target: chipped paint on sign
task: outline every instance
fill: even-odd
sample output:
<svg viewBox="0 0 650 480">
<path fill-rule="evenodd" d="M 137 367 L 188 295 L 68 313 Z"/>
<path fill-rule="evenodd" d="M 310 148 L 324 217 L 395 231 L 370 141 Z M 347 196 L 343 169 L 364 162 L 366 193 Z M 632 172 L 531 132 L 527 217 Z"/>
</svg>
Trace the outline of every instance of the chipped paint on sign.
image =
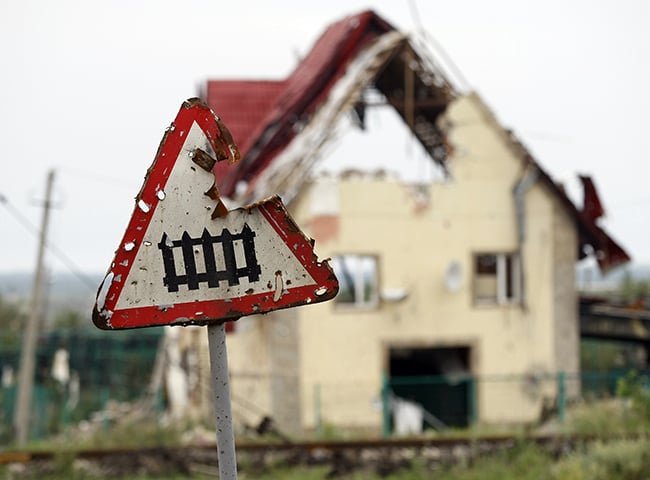
<svg viewBox="0 0 650 480">
<path fill-rule="evenodd" d="M 161 325 L 178 325 L 217 323 L 247 315 L 326 300 L 337 294 L 338 282 L 327 262 L 319 262 L 313 251 L 313 241 L 302 233 L 277 196 L 229 212 L 219 195 L 212 169 L 217 161 L 228 159 L 233 162 L 238 159 L 237 149 L 225 127 L 204 103 L 194 100 L 185 103 L 173 124 L 166 132 L 157 155 L 137 198 L 134 212 L 106 279 L 100 290 L 93 314 L 94 325 L 104 329 L 117 329 Z"/>
</svg>

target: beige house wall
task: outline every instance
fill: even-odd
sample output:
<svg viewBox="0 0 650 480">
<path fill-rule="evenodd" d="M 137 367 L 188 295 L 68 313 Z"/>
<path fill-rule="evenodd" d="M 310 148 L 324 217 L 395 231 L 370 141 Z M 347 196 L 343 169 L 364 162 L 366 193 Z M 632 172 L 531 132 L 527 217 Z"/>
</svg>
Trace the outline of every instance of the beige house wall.
<svg viewBox="0 0 650 480">
<path fill-rule="evenodd" d="M 252 316 L 239 319 L 236 323 L 236 334 L 227 334 L 227 345 L 230 377 L 233 417 L 240 430 L 245 426 L 254 427 L 259 424 L 264 416 L 272 413 L 272 390 L 271 386 L 272 372 L 270 357 L 270 339 L 272 324 L 266 320 L 270 317 Z"/>
<path fill-rule="evenodd" d="M 554 345 L 555 370 L 558 372 L 573 373 L 580 371 L 580 359 L 578 346 L 580 339 L 578 306 L 579 302 L 578 293 L 576 289 L 575 270 L 573 266 L 577 260 L 577 233 L 575 228 L 571 228 L 571 221 L 567 214 L 560 208 L 556 208 L 554 220 L 555 224 L 554 249 L 554 275 L 553 284 L 554 288 L 553 303 L 555 309 L 554 318 L 555 322 L 554 329 L 555 340 Z M 580 392 L 580 383 L 573 379 L 566 382 L 568 398 L 575 398 Z"/>
<path fill-rule="evenodd" d="M 312 430 L 320 424 L 380 432 L 383 416 L 379 406 L 382 378 L 388 367 L 389 348 L 403 346 L 465 346 L 470 348 L 470 373 L 481 378 L 477 385 L 477 412 L 480 423 L 525 422 L 537 420 L 544 401 L 556 396 L 555 382 L 534 382 L 538 376 L 578 370 L 578 328 L 573 276 L 577 244 L 574 224 L 554 196 L 539 182 L 534 183 L 524 196 L 525 234 L 520 245 L 513 189 L 526 173 L 524 164 L 510 144 L 507 136 L 478 98 L 472 95 L 456 100 L 448 109 L 449 139 L 455 150 L 450 162 L 451 179 L 415 190 L 387 177 L 354 176 L 307 185 L 292 207 L 293 216 L 306 233 L 316 239 L 315 249 L 320 258 L 355 253 L 378 256 L 380 291 L 399 289 L 409 293 L 403 301 L 383 301 L 371 309 L 346 308 L 334 301 L 237 321 L 237 332 L 227 337 L 236 416 L 238 396 L 242 396 L 261 410 L 266 410 L 288 431 L 295 433 Z M 474 300 L 474 255 L 480 253 L 517 253 L 521 253 L 525 302 L 511 305 L 478 305 Z M 461 284 L 456 292 L 445 286 L 445 274 L 452 261 L 460 264 Z M 530 385 L 506 380 L 512 376 L 530 376 Z M 256 414 L 247 413 L 247 421 L 254 423 Z"/>
</svg>

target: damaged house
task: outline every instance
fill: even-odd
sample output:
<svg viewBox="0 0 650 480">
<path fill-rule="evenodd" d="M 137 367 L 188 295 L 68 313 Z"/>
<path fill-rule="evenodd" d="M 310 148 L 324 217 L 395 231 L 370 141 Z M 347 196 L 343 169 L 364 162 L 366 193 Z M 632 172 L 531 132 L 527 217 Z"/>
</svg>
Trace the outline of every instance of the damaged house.
<svg viewBox="0 0 650 480">
<path fill-rule="evenodd" d="M 286 80 L 209 80 L 201 94 L 229 128 L 243 155 L 238 166 L 215 165 L 218 186 L 231 207 L 279 193 L 306 234 L 314 238 L 319 258 L 330 258 L 341 285 L 339 295 L 331 302 L 243 318 L 231 324 L 228 345 L 235 421 L 255 425 L 268 414 L 284 432 L 312 432 L 324 425 L 377 433 L 386 425 L 381 391 L 389 384 L 396 395 L 413 400 L 447 425 L 537 421 L 545 403 L 558 397 L 559 384 L 534 379 L 579 371 L 578 299 L 574 279 L 575 263 L 591 252 L 603 271 L 628 261 L 627 253 L 596 224 L 603 211 L 590 178 L 583 178 L 586 196 L 583 208 L 578 209 L 510 131 L 503 128 L 477 93 L 459 93 L 424 48 L 369 10 L 331 24 Z M 367 128 L 363 135 L 374 135 L 366 121 L 373 108 L 391 108 L 428 158 L 433 174 L 412 183 L 385 172 L 350 170 L 338 175 L 316 175 L 317 169 L 328 165 L 330 148 L 351 128 Z M 204 329 L 182 329 L 186 355 L 205 347 Z M 443 379 L 425 386 L 405 386 L 398 379 L 412 377 Z M 500 376 L 531 377 L 531 384 L 480 381 Z M 206 356 L 202 352 L 194 367 L 203 375 L 207 374 Z M 207 409 L 209 391 L 189 395 Z M 579 396 L 578 382 L 567 385 L 568 396 Z M 193 379 L 195 390 L 210 383 Z M 392 158 L 391 162 L 399 172 L 402 159 Z"/>
</svg>

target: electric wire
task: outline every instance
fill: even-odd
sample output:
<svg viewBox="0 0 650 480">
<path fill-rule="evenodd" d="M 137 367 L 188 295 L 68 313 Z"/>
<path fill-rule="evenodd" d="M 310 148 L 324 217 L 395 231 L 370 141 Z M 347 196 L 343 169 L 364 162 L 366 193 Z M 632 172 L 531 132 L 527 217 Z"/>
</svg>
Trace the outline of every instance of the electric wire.
<svg viewBox="0 0 650 480">
<path fill-rule="evenodd" d="M 63 251 L 50 241 L 46 241 L 45 246 L 57 259 L 63 263 L 65 267 L 87 287 L 94 293 L 97 289 L 96 282 L 91 279 L 87 275 L 83 274 L 75 264 Z M 39 229 L 34 225 L 15 207 L 10 203 L 6 196 L 0 194 L 0 204 L 4 205 L 7 210 L 14 218 L 18 222 L 28 231 L 37 237 L 40 235 Z"/>
<path fill-rule="evenodd" d="M 132 188 L 134 187 L 133 183 L 117 177 L 76 167 L 64 166 L 57 167 L 57 171 L 62 172 L 97 182 L 101 183 L 103 185 L 110 184 L 111 186 L 123 188 Z"/>
<path fill-rule="evenodd" d="M 417 33 L 421 36 L 424 43 L 430 45 L 434 50 L 452 75 L 460 85 L 461 90 L 466 91 L 471 90 L 471 85 L 466 78 L 460 69 L 442 46 L 433 35 L 424 28 L 416 1 L 417 0 L 408 0 L 407 2 Z"/>
</svg>

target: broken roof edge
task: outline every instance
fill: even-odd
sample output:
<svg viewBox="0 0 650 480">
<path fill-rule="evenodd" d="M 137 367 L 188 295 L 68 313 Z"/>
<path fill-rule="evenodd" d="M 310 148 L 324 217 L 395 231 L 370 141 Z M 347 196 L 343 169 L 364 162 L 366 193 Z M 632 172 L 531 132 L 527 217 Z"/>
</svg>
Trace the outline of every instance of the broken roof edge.
<svg viewBox="0 0 650 480">
<path fill-rule="evenodd" d="M 468 82 L 442 49 L 427 32 L 417 31 L 413 33 L 407 34 L 410 46 L 417 55 L 418 58 L 436 78 L 437 86 L 447 88 L 450 101 L 459 96 L 465 95 L 472 91 Z"/>
<path fill-rule="evenodd" d="M 245 177 L 257 177 L 256 171 L 265 168 L 267 163 L 293 139 L 294 122 L 300 123 L 317 108 L 331 87 L 331 82 L 337 80 L 348 65 L 372 41 L 386 33 L 397 31 L 393 26 L 373 11 L 368 9 L 352 15 L 348 15 L 328 25 L 311 47 L 309 51 L 298 63 L 285 80 L 286 89 L 277 96 L 275 103 L 263 121 L 255 126 L 243 149 L 244 155 L 239 171 L 225 178 L 223 183 L 224 191 L 234 192 L 237 182 Z"/>
<path fill-rule="evenodd" d="M 345 73 L 350 64 L 382 37 L 399 31 L 372 10 L 366 10 L 356 14 L 347 16 L 329 25 L 316 41 L 309 52 L 285 81 L 285 91 L 278 94 L 274 105 L 262 120 L 250 126 L 251 132 L 240 147 L 243 159 L 238 169 L 224 175 L 220 184 L 223 194 L 234 196 L 241 181 L 251 183 L 273 163 L 275 158 L 285 150 L 294 138 L 326 100 L 332 88 Z M 393 57 L 403 64 L 414 64 L 416 84 L 436 91 L 432 96 L 440 104 L 435 107 L 442 111 L 458 92 L 449 80 L 449 72 L 435 60 L 426 42 L 416 44 L 413 36 L 401 33 L 405 42 L 414 53 L 415 63 L 402 58 L 404 48 L 396 48 Z M 432 160 L 439 161 L 441 154 L 439 133 L 436 128 L 418 123 L 411 127 L 421 143 L 429 150 Z M 439 113 L 430 105 L 428 111 L 421 109 L 416 113 L 420 113 L 426 122 L 432 123 Z M 383 72 L 378 72 L 370 84 L 381 76 Z M 401 116 L 399 106 L 392 104 Z M 401 82 L 406 75 L 401 74 Z"/>
<path fill-rule="evenodd" d="M 339 118 L 347 112 L 360 98 L 365 88 L 389 60 L 397 46 L 407 41 L 407 36 L 397 31 L 393 31 L 380 36 L 369 46 L 361 51 L 350 63 L 341 77 L 334 83 L 324 101 L 319 106 L 306 124 L 270 162 L 268 166 L 252 179 L 242 198 L 237 198 L 238 202 L 246 202 L 258 198 L 263 198 L 273 192 L 282 191 L 284 200 L 287 205 L 296 197 L 302 184 L 319 158 L 319 153 L 337 134 L 336 128 Z"/>
<path fill-rule="evenodd" d="M 477 105 L 486 119 L 502 137 L 505 142 L 525 166 L 529 165 L 535 168 L 539 174 L 538 178 L 542 183 L 554 196 L 558 200 L 575 224 L 578 230 L 578 261 L 587 257 L 587 245 L 592 248 L 602 274 L 629 262 L 631 258 L 624 248 L 617 243 L 596 221 L 590 213 L 579 209 L 568 196 L 564 190 L 543 168 L 513 131 L 505 128 L 501 125 L 493 112 L 476 91 L 472 91 L 467 94 Z M 595 192 L 595 186 L 592 181 L 591 185 Z"/>
<path fill-rule="evenodd" d="M 525 160 L 534 165 L 539 171 L 541 180 L 547 189 L 551 191 L 565 208 L 567 212 L 577 225 L 579 241 L 578 260 L 588 257 L 587 246 L 590 246 L 601 271 L 604 274 L 613 269 L 629 262 L 631 258 L 622 246 L 616 242 L 606 230 L 597 223 L 597 218 L 592 218 L 585 209 L 579 210 L 560 185 L 554 181 L 548 173 L 544 171 L 536 160 L 529 154 Z M 519 140 L 512 138 L 523 148 Z"/>
<path fill-rule="evenodd" d="M 320 156 L 318 151 L 335 135 L 337 119 L 362 102 L 363 92 L 367 87 L 373 84 L 406 48 L 410 48 L 414 55 L 410 62 L 418 65 L 415 72 L 419 80 L 444 100 L 444 106 L 438 105 L 439 111 L 436 116 L 444 112 L 447 106 L 459 95 L 442 71 L 437 69 L 422 51 L 422 46 L 415 48 L 409 35 L 398 31 L 391 31 L 376 38 L 357 53 L 330 88 L 309 119 L 300 128 L 293 138 L 271 158 L 267 166 L 249 179 L 244 196 L 237 200 L 244 202 L 262 198 L 275 191 L 282 191 L 288 205 L 296 194 L 301 182 L 310 171 Z M 405 128 L 411 128 L 419 141 L 428 152 L 432 161 L 438 162 L 421 136 L 422 131 L 418 129 L 420 123 L 410 126 L 397 106 L 387 101 L 387 105 L 392 106 L 405 123 Z M 320 122 L 321 128 L 314 132 L 314 122 Z M 431 115 L 433 113 L 421 111 L 420 115 Z M 267 127 L 266 134 L 273 135 Z M 311 136 L 311 140 L 305 140 L 306 136 Z M 446 168 L 445 164 L 441 163 L 442 168 Z M 385 96 L 389 92 L 382 92 Z M 296 146 L 302 144 L 303 148 Z"/>
</svg>

